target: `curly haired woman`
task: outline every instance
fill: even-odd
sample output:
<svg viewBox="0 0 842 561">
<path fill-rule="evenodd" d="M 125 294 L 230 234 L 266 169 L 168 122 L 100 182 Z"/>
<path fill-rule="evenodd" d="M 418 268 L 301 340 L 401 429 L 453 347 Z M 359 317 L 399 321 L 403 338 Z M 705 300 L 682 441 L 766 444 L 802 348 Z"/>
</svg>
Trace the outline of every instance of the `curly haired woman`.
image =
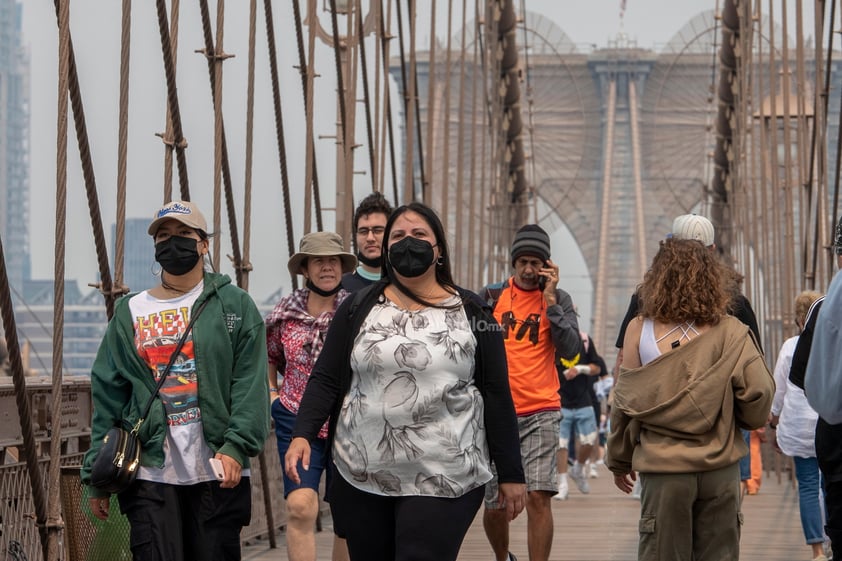
<svg viewBox="0 0 842 561">
<path fill-rule="evenodd" d="M 740 517 L 739 459 L 748 452 L 739 428 L 754 429 L 765 425 L 774 393 L 774 382 L 749 327 L 728 314 L 727 272 L 721 261 L 698 240 L 665 239 L 641 285 L 641 314 L 630 323 L 625 336 L 623 362 L 616 386 L 608 447 L 608 466 L 614 474 L 615 485 L 624 492 L 631 493 L 637 471 L 642 481 L 639 556 L 640 560 L 706 561 L 739 558 Z"/>
</svg>

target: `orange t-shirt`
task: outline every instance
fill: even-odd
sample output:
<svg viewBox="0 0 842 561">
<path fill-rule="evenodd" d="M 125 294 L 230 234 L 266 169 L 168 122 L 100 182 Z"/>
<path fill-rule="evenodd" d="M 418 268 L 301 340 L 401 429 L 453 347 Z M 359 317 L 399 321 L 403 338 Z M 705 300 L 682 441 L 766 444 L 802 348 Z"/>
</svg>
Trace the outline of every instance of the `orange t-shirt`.
<svg viewBox="0 0 842 561">
<path fill-rule="evenodd" d="M 546 314 L 547 304 L 540 289 L 524 290 L 516 286 L 513 279 L 509 279 L 507 288 L 502 290 L 494 308 L 494 316 L 502 326 L 506 349 L 510 388 L 517 415 L 521 416 L 545 410 L 560 410 L 559 379 L 554 363 L 555 351 L 550 332 L 550 323 Z"/>
</svg>

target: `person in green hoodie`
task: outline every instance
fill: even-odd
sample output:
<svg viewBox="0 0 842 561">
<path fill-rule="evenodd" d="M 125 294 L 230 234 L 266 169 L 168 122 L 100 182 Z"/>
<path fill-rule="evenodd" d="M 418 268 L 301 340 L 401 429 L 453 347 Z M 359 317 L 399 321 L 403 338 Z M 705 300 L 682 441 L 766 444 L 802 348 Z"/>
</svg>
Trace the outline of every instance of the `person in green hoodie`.
<svg viewBox="0 0 842 561">
<path fill-rule="evenodd" d="M 615 486 L 630 494 L 638 471 L 642 484 L 638 560 L 713 561 L 739 558 L 740 518 L 739 459 L 748 452 L 739 429 L 753 430 L 766 424 L 776 387 L 750 328 L 727 313 L 729 296 L 724 287 L 725 266 L 698 240 L 667 239 L 663 241 L 641 286 L 641 314 L 630 322 L 624 339 L 622 368 L 615 386 L 606 464 L 614 475 Z"/>
<path fill-rule="evenodd" d="M 208 255 L 209 243 L 206 220 L 196 205 L 186 201 L 171 201 L 156 212 L 148 230 L 155 243 L 155 258 L 162 268 L 160 284 L 151 289 L 119 299 L 91 371 L 91 387 L 94 410 L 91 433 L 92 446 L 85 455 L 81 472 L 93 514 L 103 520 L 108 517 L 109 496 L 90 484 L 91 468 L 105 433 L 117 423 L 129 429 L 137 421 L 193 314 L 205 303 L 138 433 L 143 452 L 137 480 L 118 496 L 120 509 L 128 518 L 131 528 L 131 548 L 134 561 L 240 560 L 240 529 L 251 521 L 250 458 L 261 452 L 269 432 L 268 408 L 256 406 L 268 402 L 266 335 L 263 319 L 248 293 L 231 284 L 230 277 L 205 270 L 204 256 Z M 212 457 L 221 462 L 223 473 L 219 477 L 210 465 Z"/>
</svg>

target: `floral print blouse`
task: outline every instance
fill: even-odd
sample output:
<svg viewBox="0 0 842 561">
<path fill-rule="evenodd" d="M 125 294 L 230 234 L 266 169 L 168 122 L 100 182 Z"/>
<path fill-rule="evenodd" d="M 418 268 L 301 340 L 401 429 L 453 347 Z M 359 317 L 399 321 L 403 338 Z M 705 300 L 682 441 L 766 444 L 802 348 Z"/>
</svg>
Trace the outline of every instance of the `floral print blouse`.
<svg viewBox="0 0 842 561">
<path fill-rule="evenodd" d="M 350 391 L 345 398 L 337 423 L 333 449 L 334 461 L 340 474 L 351 484 L 364 491 L 379 495 L 398 496 L 412 495 L 458 497 L 492 479 L 483 416 L 483 400 L 474 382 L 476 340 L 470 328 L 464 308 L 428 308 L 410 313 L 386 300 L 374 305 L 355 340 L 351 358 L 352 378 Z M 457 295 L 443 303 L 449 306 L 460 302 Z"/>
</svg>

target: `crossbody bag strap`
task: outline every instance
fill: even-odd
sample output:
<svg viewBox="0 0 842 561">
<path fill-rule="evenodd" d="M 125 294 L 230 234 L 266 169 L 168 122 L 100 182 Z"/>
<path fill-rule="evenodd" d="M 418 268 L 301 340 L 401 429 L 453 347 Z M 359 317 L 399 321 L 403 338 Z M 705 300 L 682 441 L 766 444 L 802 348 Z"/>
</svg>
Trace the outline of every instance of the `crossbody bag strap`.
<svg viewBox="0 0 842 561">
<path fill-rule="evenodd" d="M 161 374 L 157 383 L 155 390 L 150 397 L 144 408 L 141 416 L 131 431 L 136 435 L 150 410 L 153 402 L 164 383 L 170 370 L 173 365 L 186 341 L 195 322 L 209 301 L 207 297 L 200 305 L 193 314 L 189 323 L 185 331 L 179 339 L 176 347 L 170 357 L 169 362 Z"/>
</svg>

